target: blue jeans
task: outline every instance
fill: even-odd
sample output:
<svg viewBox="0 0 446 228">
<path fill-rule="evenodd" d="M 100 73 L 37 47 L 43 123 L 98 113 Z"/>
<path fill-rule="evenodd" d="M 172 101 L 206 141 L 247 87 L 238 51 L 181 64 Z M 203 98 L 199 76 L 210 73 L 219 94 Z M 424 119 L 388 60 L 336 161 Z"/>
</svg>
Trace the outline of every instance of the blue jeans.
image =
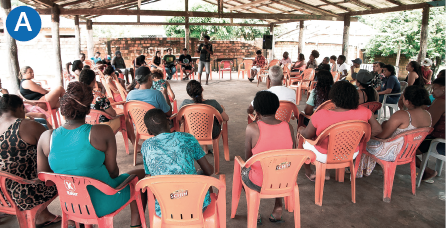
<svg viewBox="0 0 446 228">
<path fill-rule="evenodd" d="M 166 73 L 168 76 L 167 75 L 167 80 L 168 80 L 172 79 L 173 73 L 174 75 L 176 71 L 176 67 L 174 66 L 170 67 L 165 67 Z"/>
</svg>

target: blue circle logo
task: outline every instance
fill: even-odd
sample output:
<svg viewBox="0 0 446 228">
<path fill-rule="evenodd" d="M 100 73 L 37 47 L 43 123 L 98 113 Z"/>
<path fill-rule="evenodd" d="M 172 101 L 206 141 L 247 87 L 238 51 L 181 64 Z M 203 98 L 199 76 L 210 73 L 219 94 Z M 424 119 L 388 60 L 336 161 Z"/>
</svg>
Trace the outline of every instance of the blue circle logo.
<svg viewBox="0 0 446 228">
<path fill-rule="evenodd" d="M 42 24 L 40 16 L 37 11 L 30 7 L 26 6 L 21 6 L 15 8 L 11 11 L 7 17 L 6 22 L 6 27 L 9 34 L 15 39 L 19 41 L 28 41 L 34 39 L 39 33 L 41 29 Z"/>
</svg>

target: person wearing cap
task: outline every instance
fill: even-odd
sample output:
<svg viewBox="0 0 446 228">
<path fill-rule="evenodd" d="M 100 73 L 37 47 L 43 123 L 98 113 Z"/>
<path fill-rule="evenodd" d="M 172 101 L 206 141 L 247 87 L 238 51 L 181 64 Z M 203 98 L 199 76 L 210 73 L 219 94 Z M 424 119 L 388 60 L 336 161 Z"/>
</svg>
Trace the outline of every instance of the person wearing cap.
<svg viewBox="0 0 446 228">
<path fill-rule="evenodd" d="M 139 85 L 139 90 L 133 90 L 128 93 L 126 101 L 130 101 L 134 100 L 141 101 L 145 102 L 153 106 L 158 109 L 161 109 L 167 116 L 171 116 L 172 112 L 171 105 L 169 101 L 169 97 L 167 93 L 167 89 L 164 89 L 164 87 L 160 88 L 160 90 L 151 90 L 152 84 L 152 77 L 150 69 L 148 67 L 142 66 L 137 69 L 135 73 L 136 74 L 135 79 Z"/>
<path fill-rule="evenodd" d="M 377 91 L 373 88 L 372 84 L 373 76 L 370 72 L 364 69 L 360 69 L 356 75 L 356 85 L 358 90 L 359 98 L 359 104 L 361 104 L 369 102 L 378 101 L 379 97 Z"/>
<path fill-rule="evenodd" d="M 362 64 L 362 60 L 359 58 L 355 58 L 357 59 L 352 60 L 353 65 L 351 66 L 349 74 L 346 78 L 346 80 L 351 82 L 354 83 L 355 83 L 356 78 L 356 74 L 358 73 L 360 69 L 360 65 Z"/>
<path fill-rule="evenodd" d="M 124 60 L 120 51 L 116 51 L 114 56 L 111 62 L 111 64 L 115 70 L 122 71 L 120 72 L 125 74 L 124 75 L 126 78 L 126 83 L 129 84 L 129 79 L 128 77 L 130 72 L 131 78 L 132 76 L 132 81 L 134 80 L 134 76 L 132 68 L 126 68 L 126 65 Z"/>
<path fill-rule="evenodd" d="M 426 58 L 427 59 L 424 59 L 422 63 L 421 72 L 423 76 L 424 82 L 424 84 L 429 85 L 431 84 L 432 77 L 433 75 L 433 71 L 430 69 L 432 65 L 432 61 L 430 59 Z"/>
<path fill-rule="evenodd" d="M 100 59 L 101 53 L 100 52 L 96 52 L 94 56 L 95 57 L 91 57 L 91 60 L 93 60 L 95 64 L 99 61 L 102 61 L 101 57 Z"/>
</svg>

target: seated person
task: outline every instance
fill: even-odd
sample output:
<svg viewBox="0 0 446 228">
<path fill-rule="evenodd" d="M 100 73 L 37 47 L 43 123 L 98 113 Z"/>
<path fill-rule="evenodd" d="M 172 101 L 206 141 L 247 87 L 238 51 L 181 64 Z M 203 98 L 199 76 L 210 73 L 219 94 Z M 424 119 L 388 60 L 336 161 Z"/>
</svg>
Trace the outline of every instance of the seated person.
<svg viewBox="0 0 446 228">
<path fill-rule="evenodd" d="M 121 82 L 117 76 L 112 66 L 107 66 L 104 71 L 103 73 L 104 73 L 105 84 L 109 87 L 112 94 L 113 99 L 115 102 L 119 102 L 125 100 L 121 96 L 117 83 L 121 83 Z"/>
<path fill-rule="evenodd" d="M 248 79 L 251 83 L 255 78 L 256 77 L 258 72 L 266 65 L 266 60 L 264 56 L 263 57 L 262 52 L 263 51 L 260 50 L 256 51 L 256 56 L 254 62 L 253 60 L 253 65 L 251 69 L 251 78 L 248 78 Z"/>
<path fill-rule="evenodd" d="M 86 57 L 84 53 L 80 53 L 79 58 L 80 61 L 84 63 L 84 62 L 86 59 Z"/>
<path fill-rule="evenodd" d="M 430 146 L 431 140 L 438 138 L 445 139 L 445 77 L 440 77 L 436 76 L 438 77 L 432 83 L 432 88 L 433 90 L 432 94 L 435 99 L 430 106 L 428 110 L 432 118 L 432 125 L 434 129 L 432 133 L 426 137 L 426 139 L 422 142 L 417 151 L 417 154 L 420 154 L 428 152 Z M 422 180 L 426 181 L 431 179 L 437 175 L 437 171 L 433 170 L 426 166 L 424 174 Z M 437 143 L 436 149 L 439 154 L 445 155 L 445 143 Z M 416 158 L 416 163 L 417 167 L 420 167 L 421 161 L 417 156 Z"/>
<path fill-rule="evenodd" d="M 71 74 L 74 78 L 75 81 L 79 81 L 79 77 L 80 73 L 82 70 L 84 66 L 82 62 L 79 60 L 75 60 L 72 65 Z"/>
<path fill-rule="evenodd" d="M 336 60 L 337 62 L 337 57 L 334 55 L 332 55 L 329 60 L 331 69 L 330 71 L 332 72 L 336 72 L 334 73 L 338 72 L 337 69 L 337 65 Z"/>
<path fill-rule="evenodd" d="M 315 69 L 315 74 L 314 81 L 316 81 L 317 83 L 318 79 L 318 75 L 317 73 L 322 70 L 324 70 L 330 72 L 330 65 L 323 62 Z M 333 76 L 332 77 L 333 79 Z"/>
<path fill-rule="evenodd" d="M 331 88 L 334 83 L 333 78 L 329 70 L 320 70 L 317 74 L 319 79 L 317 84 L 316 85 L 315 89 L 314 89 L 310 92 L 310 96 L 308 97 L 304 111 L 306 115 L 312 115 L 317 108 L 323 103 L 328 100 L 329 100 L 329 93 Z"/>
<path fill-rule="evenodd" d="M 26 66 L 20 69 L 20 75 L 22 79 L 20 85 L 20 93 L 25 99 L 29 100 L 48 101 L 52 109 L 55 109 L 61 106 L 59 100 L 65 93 L 64 87 L 59 86 L 55 88 L 50 91 L 44 89 L 39 85 L 32 81 L 34 78 L 34 73 L 32 67 Z M 44 103 L 39 103 L 38 106 L 47 111 L 47 107 Z"/>
<path fill-rule="evenodd" d="M 133 82 L 134 78 L 133 69 L 131 68 L 126 68 L 126 65 L 123 57 L 120 51 L 116 51 L 115 53 L 115 57 L 112 58 L 111 64 L 115 70 L 118 70 L 125 75 L 127 85 L 128 83 L 129 85 L 129 73 L 130 73 Z"/>
<path fill-rule="evenodd" d="M 382 132 L 374 137 L 381 139 L 387 139 L 392 138 L 404 132 L 420 128 L 432 126 L 432 120 L 429 112 L 425 110 L 424 105 L 430 105 L 430 102 L 428 93 L 424 88 L 417 86 L 410 86 L 405 89 L 403 96 L 403 102 L 407 110 L 399 110 L 392 115 L 389 120 L 382 123 Z M 391 142 L 384 142 L 372 139 L 367 143 L 366 151 L 380 159 L 386 161 L 395 161 L 402 148 L 394 148 L 394 145 L 400 141 L 404 141 L 404 138 L 399 138 Z M 377 163 L 367 155 L 362 156 L 358 171 L 357 177 L 362 177 L 364 169 L 366 173 L 363 175 L 369 176 Z"/>
<path fill-rule="evenodd" d="M 422 84 L 429 85 L 430 85 L 432 80 L 433 72 L 431 69 L 432 64 L 432 60 L 431 60 L 427 58 L 426 59 L 425 58 L 421 64 L 421 73 L 423 77 L 424 83 Z"/>
<path fill-rule="evenodd" d="M 281 121 L 275 118 L 275 114 L 279 107 L 280 103 L 277 95 L 268 91 L 258 91 L 254 99 L 254 105 L 256 113 L 259 115 L 259 120 L 248 125 L 246 129 L 245 140 L 245 161 L 253 156 L 263 152 L 272 150 L 291 149 L 295 148 L 294 128 L 289 123 Z M 242 179 L 246 186 L 253 190 L 254 190 L 260 193 L 263 181 L 263 175 L 261 166 L 259 162 L 256 162 L 249 168 L 242 171 Z M 276 198 L 274 208 L 269 219 L 272 222 L 283 222 L 282 217 L 282 198 Z M 261 224 L 261 217 L 259 212 L 257 224 Z"/>
<path fill-rule="evenodd" d="M 383 67 L 386 65 L 382 62 L 374 62 L 373 65 L 373 69 L 372 74 L 373 76 L 372 83 L 371 83 L 374 89 L 378 88 L 381 84 L 384 77 L 383 72 Z"/>
<path fill-rule="evenodd" d="M 136 65 L 134 66 L 135 68 L 136 69 L 142 66 L 147 66 L 147 63 L 145 61 L 145 57 L 146 59 L 145 55 L 142 55 L 138 56 L 135 60 L 134 64 Z"/>
<path fill-rule="evenodd" d="M 266 91 L 269 91 L 277 95 L 280 101 L 289 101 L 293 103 L 296 103 L 296 94 L 295 90 L 288 88 L 285 86 L 283 86 L 283 77 L 284 79 L 282 67 L 278 66 L 272 66 L 269 70 L 269 77 L 271 80 L 271 87 Z M 253 100 L 247 110 L 248 115 L 249 114 L 253 114 L 254 112 L 254 102 Z"/>
<path fill-rule="evenodd" d="M 157 69 L 163 71 L 163 69 L 161 63 L 161 53 L 160 51 L 156 51 L 156 53 L 153 57 L 152 60 L 151 67 L 150 67 L 152 71 Z"/>
<path fill-rule="evenodd" d="M 91 61 L 92 59 L 94 63 L 97 64 L 99 60 L 100 62 L 101 60 L 101 65 L 102 63 L 102 59 L 100 58 L 101 54 L 100 52 L 96 52 L 94 56 L 95 57 L 91 57 Z"/>
<path fill-rule="evenodd" d="M 139 67 L 135 73 L 135 79 L 139 85 L 139 89 L 130 91 L 127 96 L 127 101 L 137 100 L 145 102 L 153 106 L 158 109 L 161 109 L 168 116 L 172 116 L 172 110 L 167 91 L 163 86 L 160 91 L 151 89 L 152 85 L 152 77 L 150 69 L 147 67 Z"/>
<path fill-rule="evenodd" d="M 372 84 L 373 76 L 369 71 L 362 69 L 361 68 L 356 75 L 356 85 L 358 89 L 357 89 L 359 96 L 359 104 L 361 104 L 369 102 L 378 101 L 379 97 L 377 91 L 373 88 Z"/>
<path fill-rule="evenodd" d="M 382 129 L 380 125 L 374 117 L 369 109 L 359 106 L 359 96 L 354 86 L 350 83 L 346 81 L 339 81 L 334 83 L 329 93 L 329 98 L 336 106 L 336 108 L 332 110 L 320 110 L 312 115 L 311 119 L 307 127 L 300 127 L 297 132 L 302 135 L 306 139 L 311 139 L 316 138 L 327 128 L 334 124 L 345 121 L 354 120 L 360 120 L 368 122 L 371 126 L 371 136 L 374 136 L 380 133 Z M 328 137 L 314 146 L 307 142 L 303 142 L 303 148 L 313 151 L 316 155 L 316 160 L 325 164 L 327 157 L 328 141 Z M 314 181 L 316 176 L 311 169 L 310 164 L 304 164 L 305 174 L 310 181 Z M 325 179 L 327 180 L 331 179 L 327 171 Z M 354 155 L 353 158 L 355 158 L 359 152 L 358 150 Z"/>
<path fill-rule="evenodd" d="M 109 126 L 99 124 L 95 125 L 85 124 L 86 115 L 90 112 L 90 107 L 93 101 L 93 96 L 92 89 L 83 83 L 79 82 L 71 82 L 67 88 L 67 92 L 61 100 L 61 112 L 67 121 L 65 124 L 57 129 L 46 131 L 41 137 L 38 144 L 38 156 L 39 160 L 37 166 L 39 172 L 53 172 L 59 174 L 81 176 L 95 179 L 103 182 L 113 188 L 115 188 L 123 182 L 132 174 L 137 175 L 139 180 L 145 177 L 143 169 L 134 170 L 124 174 L 119 175 L 119 168 L 116 161 L 117 151 L 115 135 Z M 130 198 L 130 187 L 128 186 L 114 195 L 107 195 L 95 188 L 87 188 L 95 211 L 98 217 L 102 217 L 115 211 L 124 205 Z M 131 209 L 131 227 L 141 227 L 141 223 L 136 202 L 134 201 L 130 203 Z M 146 198 L 145 193 L 141 197 Z M 143 198 L 142 202 L 147 202 Z"/>
<path fill-rule="evenodd" d="M 22 99 L 15 95 L 3 94 L 0 98 L 0 145 L 0 171 L 6 172 L 27 180 L 31 180 L 36 179 L 38 175 L 36 163 L 37 163 L 37 143 L 41 135 L 46 130 L 42 125 L 34 121 L 25 119 L 24 105 Z M 8 179 L 6 182 L 6 188 L 12 199 L 16 205 L 20 211 L 31 210 L 36 206 L 47 202 L 57 195 L 57 190 L 55 186 L 46 186 L 44 182 L 39 181 L 38 184 L 21 184 Z M 49 225 L 60 222 L 61 218 L 52 214 L 45 207 L 36 217 L 36 223 L 37 227 Z"/>
<path fill-rule="evenodd" d="M 360 69 L 360 65 L 362 64 L 362 60 L 359 58 L 354 59 L 356 60 L 352 60 L 352 67 L 351 65 L 350 70 L 348 75 L 345 79 L 348 81 L 353 82 L 351 83 L 355 84 L 356 75 Z"/>
<path fill-rule="evenodd" d="M 179 58 L 179 63 L 181 66 L 181 70 L 185 76 L 181 79 L 184 80 L 189 80 L 189 78 L 190 74 L 194 72 L 194 67 L 190 64 L 192 64 L 192 59 L 190 55 L 188 54 L 188 50 L 185 48 L 184 47 L 182 54 Z"/>
<path fill-rule="evenodd" d="M 172 56 L 172 49 L 170 48 L 167 49 L 167 53 L 163 58 L 163 62 L 167 76 L 167 80 L 171 80 L 176 71 L 176 58 L 173 54 Z"/>
<path fill-rule="evenodd" d="M 283 59 L 280 61 L 279 66 L 290 64 L 292 63 L 291 59 L 289 58 L 289 54 L 288 52 L 284 52 L 283 55 Z"/>
<path fill-rule="evenodd" d="M 339 73 L 340 71 L 340 76 L 339 80 L 344 79 L 348 74 L 348 65 L 344 62 L 346 61 L 346 57 L 343 55 L 339 55 L 337 62 L 338 66 L 337 67 Z"/>
<path fill-rule="evenodd" d="M 171 103 L 175 99 L 175 95 L 171 87 L 169 82 L 163 79 L 163 72 L 160 70 L 154 70 L 151 75 L 153 80 L 151 89 L 161 91 L 162 88 L 167 91 L 170 101 Z"/>
<path fill-rule="evenodd" d="M 316 69 L 318 65 L 317 61 L 316 60 L 319 56 L 319 52 L 317 50 L 313 50 L 310 55 L 309 60 L 307 63 L 306 68 L 307 69 Z"/>
<path fill-rule="evenodd" d="M 401 87 L 400 82 L 399 82 L 397 77 L 395 76 L 396 74 L 394 66 L 390 65 L 384 65 L 383 70 L 384 77 L 382 80 L 382 84 L 376 90 L 378 91 L 379 97 L 379 102 L 382 103 L 384 98 L 384 94 L 388 94 L 399 93 L 401 92 Z M 390 95 L 392 96 L 387 96 L 386 103 L 393 104 L 397 104 L 399 99 L 400 95 Z"/>
<path fill-rule="evenodd" d="M 291 70 L 290 75 L 293 76 L 300 75 L 306 68 L 306 64 L 304 54 L 300 53 L 298 57 L 298 59 L 295 63 L 291 68 Z"/>
<path fill-rule="evenodd" d="M 144 122 L 149 133 L 155 136 L 144 141 L 142 145 L 142 150 L 145 172 L 146 175 L 154 176 L 161 175 L 192 175 L 203 174 L 209 176 L 213 174 L 214 170 L 213 166 L 207 160 L 204 153 L 196 139 L 190 134 L 182 132 L 170 132 L 170 123 L 167 119 L 163 111 L 159 109 L 151 109 L 144 115 Z M 203 212 L 211 202 L 209 191 L 205 197 L 203 204 Z M 157 200 L 155 204 L 156 215 L 161 217 L 161 210 Z M 195 160 L 202 170 L 195 170 Z"/>
</svg>

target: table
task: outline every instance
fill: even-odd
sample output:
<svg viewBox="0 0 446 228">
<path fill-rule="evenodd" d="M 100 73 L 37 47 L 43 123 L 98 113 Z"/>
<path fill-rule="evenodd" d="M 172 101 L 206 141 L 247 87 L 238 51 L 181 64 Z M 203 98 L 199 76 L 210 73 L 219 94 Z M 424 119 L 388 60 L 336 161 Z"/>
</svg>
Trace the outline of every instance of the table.
<svg viewBox="0 0 446 228">
<path fill-rule="evenodd" d="M 213 60 L 214 62 L 214 70 L 216 67 L 218 73 L 219 71 L 219 65 L 221 61 L 225 60 L 229 60 L 233 62 L 233 69 L 232 69 L 233 71 L 235 67 L 235 71 L 238 71 L 238 62 L 237 58 L 218 58 Z M 216 66 L 217 63 L 217 68 Z"/>
</svg>

